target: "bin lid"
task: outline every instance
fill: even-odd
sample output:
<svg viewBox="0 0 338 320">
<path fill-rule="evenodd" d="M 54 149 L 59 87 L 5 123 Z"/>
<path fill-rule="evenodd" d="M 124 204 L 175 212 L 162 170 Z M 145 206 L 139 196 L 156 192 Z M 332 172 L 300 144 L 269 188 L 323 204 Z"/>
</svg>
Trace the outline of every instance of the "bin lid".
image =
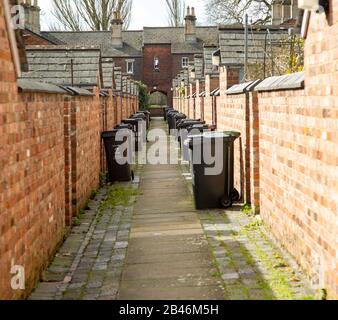
<svg viewBox="0 0 338 320">
<path fill-rule="evenodd" d="M 200 143 L 202 139 L 203 140 L 208 140 L 208 139 L 212 140 L 221 139 L 225 141 L 233 141 L 240 137 L 241 134 L 239 132 L 231 131 L 220 132 L 214 131 L 209 131 L 196 135 L 188 135 L 188 143 L 190 148 L 192 147 L 193 143 Z"/>
<path fill-rule="evenodd" d="M 115 129 L 121 130 L 124 129 L 132 129 L 132 125 L 128 124 L 120 124 L 116 126 Z"/>
<path fill-rule="evenodd" d="M 194 120 L 190 120 L 188 121 L 182 121 L 182 122 L 178 124 L 178 128 L 182 129 L 187 128 L 191 126 L 197 125 L 201 125 L 203 126 L 205 122 Z"/>
<path fill-rule="evenodd" d="M 134 127 L 138 126 L 139 122 L 143 120 L 142 119 L 136 118 L 132 119 L 126 119 L 122 120 L 122 123 L 129 124 L 133 125 Z"/>
<path fill-rule="evenodd" d="M 103 139 L 112 138 L 116 136 L 116 133 L 120 130 L 114 129 L 116 130 L 102 132 L 101 136 L 102 136 Z"/>
</svg>

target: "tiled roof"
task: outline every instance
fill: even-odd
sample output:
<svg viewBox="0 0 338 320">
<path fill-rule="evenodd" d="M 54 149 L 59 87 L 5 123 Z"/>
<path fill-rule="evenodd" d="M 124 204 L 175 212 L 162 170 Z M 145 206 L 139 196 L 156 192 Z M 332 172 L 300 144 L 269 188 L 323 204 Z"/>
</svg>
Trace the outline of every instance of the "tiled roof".
<svg viewBox="0 0 338 320">
<path fill-rule="evenodd" d="M 243 65 L 245 56 L 245 34 L 243 26 L 238 26 L 234 28 L 222 26 L 219 36 L 219 42 L 221 54 L 221 63 L 224 65 Z M 270 47 L 270 42 L 274 45 L 275 43 L 287 38 L 288 30 L 281 28 L 272 28 L 268 34 L 266 26 L 260 29 L 249 29 L 248 46 L 248 55 L 249 63 L 254 63 L 258 61 L 262 61 L 264 58 L 265 42 L 266 40 L 268 50 Z"/>
<path fill-rule="evenodd" d="M 103 87 L 106 88 L 112 88 L 113 86 L 114 67 L 115 65 L 113 59 L 114 58 L 102 58 L 102 69 L 103 83 Z"/>
<path fill-rule="evenodd" d="M 212 54 L 217 50 L 217 46 L 205 46 L 204 49 L 203 53 L 204 59 L 204 73 L 207 74 L 216 74 L 219 73 L 215 71 L 212 62 Z"/>
<path fill-rule="evenodd" d="M 29 67 L 29 72 L 22 73 L 22 78 L 31 79 L 31 80 L 59 85 L 69 85 L 90 87 L 98 84 L 100 72 L 100 60 L 101 56 L 100 49 L 96 47 L 84 48 L 65 46 L 35 46 L 26 48 Z M 73 75 L 72 72 L 72 60 L 73 62 Z"/>
<path fill-rule="evenodd" d="M 196 27 L 197 39 L 197 43 L 189 43 L 185 41 L 185 29 L 182 27 L 177 28 L 171 27 L 145 27 L 144 30 L 136 31 L 122 31 L 123 48 L 114 48 L 112 44 L 111 31 L 92 31 L 70 32 L 42 32 L 41 36 L 56 44 L 63 45 L 96 46 L 101 48 L 103 57 L 138 57 L 142 56 L 142 49 L 144 44 L 172 44 L 172 53 L 203 53 L 203 44 L 218 44 L 218 37 L 217 27 Z"/>
<path fill-rule="evenodd" d="M 124 57 L 131 56 L 135 57 L 142 56 L 143 36 L 143 31 L 123 31 L 122 35 L 124 44 L 122 48 L 114 48 L 112 44 L 111 33 L 110 31 L 82 31 L 80 32 L 42 32 L 41 34 L 46 38 L 56 39 L 62 44 L 70 45 L 91 46 L 97 46 L 101 48 L 103 57 Z"/>
</svg>

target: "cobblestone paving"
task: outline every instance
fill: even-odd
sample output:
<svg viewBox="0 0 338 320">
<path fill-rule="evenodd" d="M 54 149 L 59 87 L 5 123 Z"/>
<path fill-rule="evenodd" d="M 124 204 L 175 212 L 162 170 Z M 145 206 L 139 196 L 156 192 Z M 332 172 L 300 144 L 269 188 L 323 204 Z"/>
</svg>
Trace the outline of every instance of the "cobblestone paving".
<svg viewBox="0 0 338 320">
<path fill-rule="evenodd" d="M 235 206 L 230 210 L 216 210 L 200 211 L 199 216 L 210 247 L 213 253 L 214 262 L 223 281 L 226 299 L 233 300 L 308 300 L 319 298 L 318 294 L 313 290 L 292 259 L 283 255 L 281 251 L 274 243 L 265 229 L 259 217 L 243 213 L 240 206 Z M 183 165 L 182 170 L 188 182 L 188 187 L 192 194 L 192 187 L 189 181 L 191 177 L 187 165 Z"/>
<path fill-rule="evenodd" d="M 104 187 L 90 203 L 60 249 L 53 262 L 44 274 L 43 279 L 31 296 L 30 300 L 105 300 L 128 299 L 206 299 L 257 300 L 288 299 L 314 299 L 316 295 L 295 265 L 288 261 L 269 238 L 259 218 L 242 213 L 239 206 L 227 211 L 223 210 L 196 211 L 193 206 L 191 179 L 188 166 L 143 166 L 141 172 L 141 188 L 138 196 L 131 194 L 127 205 L 106 205 L 111 189 Z M 153 126 L 165 128 L 164 122 L 154 121 Z M 138 183 L 134 183 L 133 189 L 138 188 Z M 130 189 L 130 185 L 126 184 L 123 188 Z"/>
<path fill-rule="evenodd" d="M 59 251 L 51 265 L 45 273 L 42 281 L 30 297 L 31 300 L 115 300 L 119 289 L 120 279 L 128 245 L 130 229 L 130 223 L 133 210 L 132 206 L 118 206 L 111 208 L 100 209 L 100 205 L 107 197 L 108 188 L 104 188 L 99 193 L 94 200 L 90 202 L 87 209 L 83 215 L 79 226 L 74 227 L 69 236 Z M 131 205 L 135 199 L 133 196 L 130 200 Z"/>
</svg>

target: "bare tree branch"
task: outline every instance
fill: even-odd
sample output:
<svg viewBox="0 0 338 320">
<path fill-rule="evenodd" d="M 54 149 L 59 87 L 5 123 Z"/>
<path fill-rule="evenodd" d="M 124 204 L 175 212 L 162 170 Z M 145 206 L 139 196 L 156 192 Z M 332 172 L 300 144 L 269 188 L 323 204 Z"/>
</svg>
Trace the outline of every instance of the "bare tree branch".
<svg viewBox="0 0 338 320">
<path fill-rule="evenodd" d="M 266 24 L 270 22 L 271 18 L 271 6 L 272 0 L 206 0 L 206 12 L 208 17 L 210 21 L 214 23 L 235 24 L 243 24 L 246 12 L 249 16 L 250 24 Z"/>
<path fill-rule="evenodd" d="M 166 0 L 167 9 L 168 13 L 168 18 L 169 26 L 175 27 L 179 27 L 183 25 L 184 17 L 185 6 L 185 2 L 181 0 Z"/>
<path fill-rule="evenodd" d="M 52 0 L 52 13 L 56 19 L 58 21 L 49 27 L 53 30 L 66 30 L 79 31 L 86 30 L 101 31 L 99 30 L 106 31 L 110 29 L 110 24 L 114 11 L 120 11 L 124 22 L 124 29 L 128 29 L 130 25 L 131 19 L 133 0 Z"/>
</svg>

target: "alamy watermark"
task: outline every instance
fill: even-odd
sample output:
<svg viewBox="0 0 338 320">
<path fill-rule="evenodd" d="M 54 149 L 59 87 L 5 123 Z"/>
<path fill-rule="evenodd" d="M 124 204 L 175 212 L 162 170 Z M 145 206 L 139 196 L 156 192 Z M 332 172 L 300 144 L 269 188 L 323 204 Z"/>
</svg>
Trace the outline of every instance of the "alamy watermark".
<svg viewBox="0 0 338 320">
<path fill-rule="evenodd" d="M 16 265 L 12 267 L 10 272 L 12 276 L 11 279 L 11 286 L 12 290 L 25 290 L 25 269 L 24 267 L 19 265 Z"/>
<path fill-rule="evenodd" d="M 222 138 L 214 138 L 210 137 L 205 139 L 200 130 L 196 129 L 190 130 L 171 131 L 169 137 L 166 130 L 160 129 L 153 129 L 149 131 L 147 135 L 145 126 L 140 126 L 139 131 L 135 133 L 133 130 L 122 130 L 118 131 L 112 144 L 119 146 L 113 149 L 115 154 L 110 154 L 120 166 L 127 164 L 139 164 L 143 165 L 147 164 L 156 165 L 177 165 L 183 162 L 189 162 L 195 165 L 203 165 L 204 169 L 204 174 L 208 176 L 219 175 L 222 173 L 227 162 L 225 158 L 228 154 L 224 147 L 228 145 Z"/>
</svg>

